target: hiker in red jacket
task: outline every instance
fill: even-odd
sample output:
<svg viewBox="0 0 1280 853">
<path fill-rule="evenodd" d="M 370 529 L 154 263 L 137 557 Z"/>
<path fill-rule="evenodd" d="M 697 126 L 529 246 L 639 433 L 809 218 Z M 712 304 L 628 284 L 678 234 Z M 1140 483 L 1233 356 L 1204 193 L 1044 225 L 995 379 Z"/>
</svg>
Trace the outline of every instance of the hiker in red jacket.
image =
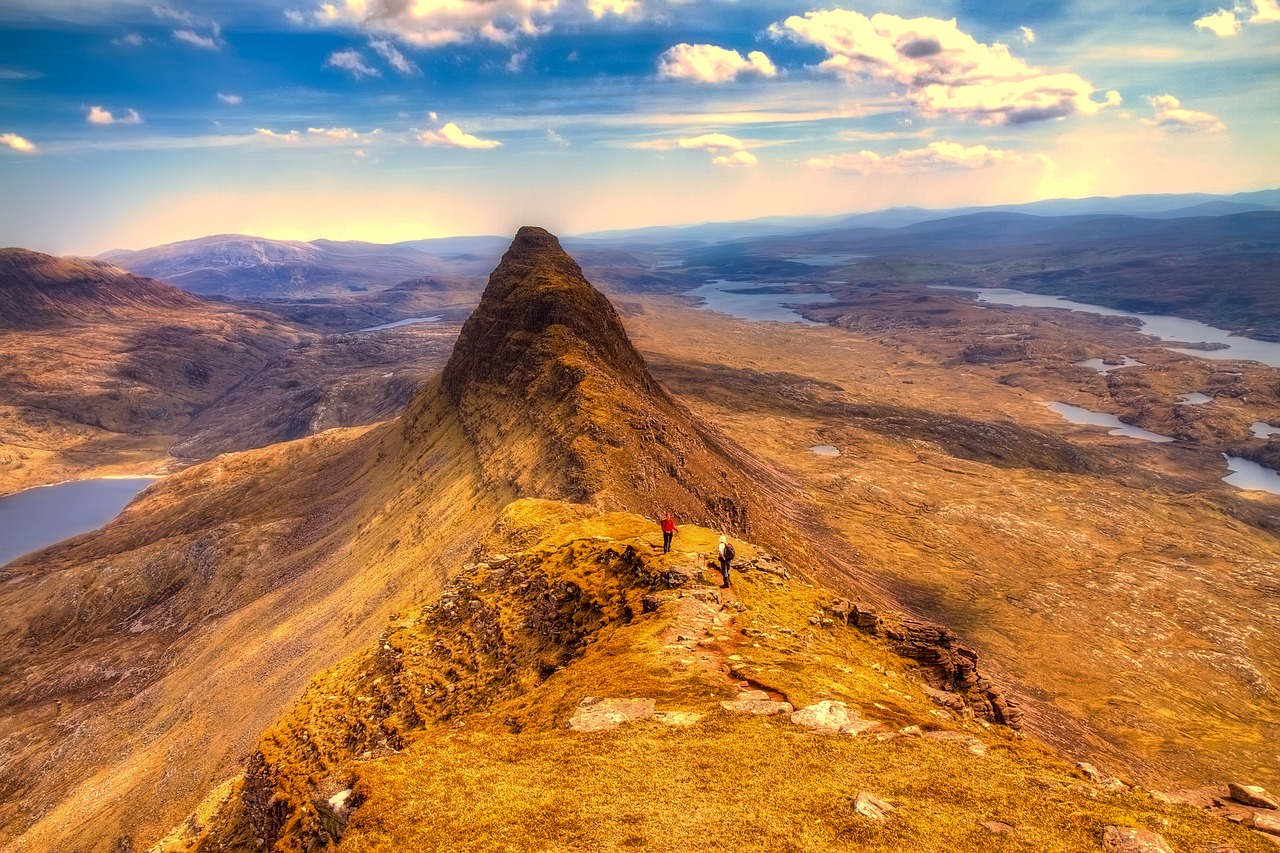
<svg viewBox="0 0 1280 853">
<path fill-rule="evenodd" d="M 663 553 L 670 553 L 672 542 L 674 534 L 678 531 L 672 514 L 668 511 L 663 519 L 661 523 L 661 529 L 663 533 Z"/>
</svg>

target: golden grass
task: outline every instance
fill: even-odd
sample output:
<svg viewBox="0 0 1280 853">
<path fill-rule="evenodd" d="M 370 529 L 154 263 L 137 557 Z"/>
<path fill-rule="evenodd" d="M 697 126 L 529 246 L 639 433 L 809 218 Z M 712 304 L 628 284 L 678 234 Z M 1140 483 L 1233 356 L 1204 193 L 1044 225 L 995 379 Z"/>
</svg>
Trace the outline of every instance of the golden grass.
<svg viewBox="0 0 1280 853">
<path fill-rule="evenodd" d="M 733 595 L 742 607 L 692 650 L 671 644 L 674 633 L 689 634 L 681 596 L 715 596 L 703 583 L 667 592 L 655 576 L 671 566 L 704 564 L 719 532 L 685 525 L 672 555 L 662 555 L 656 523 L 624 513 L 585 517 L 582 507 L 521 500 L 507 508 L 485 545 L 511 546 L 523 578 L 540 571 L 551 584 L 572 583 L 583 593 L 575 604 L 592 617 L 590 639 L 566 659 L 545 636 L 518 636 L 529 605 L 516 584 L 491 583 L 483 567 L 463 574 L 469 613 L 490 607 L 502 620 L 504 642 L 516 650 L 504 663 L 461 642 L 474 625 L 429 614 L 395 617 L 384 641 L 401 663 L 390 669 L 377 649 L 362 653 L 315 680 L 307 695 L 263 740 L 260 748 L 276 782 L 275 797 L 296 809 L 276 851 L 306 851 L 326 819 L 300 806 L 352 785 L 356 810 L 337 849 L 343 851 L 466 850 L 695 850 L 1040 851 L 1070 853 L 1097 848 L 1106 824 L 1158 830 L 1177 851 L 1200 851 L 1209 840 L 1228 840 L 1243 852 L 1267 849 L 1248 832 L 1189 808 L 1166 806 L 1139 792 L 1105 792 L 1034 740 L 945 713 L 928 699 L 910 664 L 856 629 L 810 622 L 835 594 L 756 570 L 735 573 Z M 736 695 L 739 674 L 784 694 L 797 706 L 836 699 L 891 728 L 952 729 L 983 741 L 989 753 L 975 756 L 964 745 L 909 735 L 888 738 L 814 735 L 781 716 L 763 718 L 726 712 L 719 703 Z M 687 729 L 644 720 L 590 735 L 565 729 L 579 702 L 587 696 L 655 698 L 658 711 L 690 710 L 705 716 Z M 197 849 L 234 849 L 247 830 L 231 802 Z M 883 826 L 855 814 L 851 804 L 861 791 L 873 792 L 898 807 Z M 438 686 L 448 666 L 457 692 L 451 700 L 420 699 L 423 684 Z M 994 819 L 1015 826 L 1013 837 L 994 836 L 980 825 Z M 562 662 L 552 673 L 535 671 L 539 655 Z M 652 592 L 665 603 L 645 614 L 640 599 Z M 738 543 L 741 559 L 756 556 L 750 543 Z"/>
</svg>

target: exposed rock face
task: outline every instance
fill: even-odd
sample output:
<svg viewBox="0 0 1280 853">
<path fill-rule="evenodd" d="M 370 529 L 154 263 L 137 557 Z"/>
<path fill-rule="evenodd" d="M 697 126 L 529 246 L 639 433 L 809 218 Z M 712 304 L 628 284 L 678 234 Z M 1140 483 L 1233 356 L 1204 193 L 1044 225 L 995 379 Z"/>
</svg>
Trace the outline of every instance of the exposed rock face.
<svg viewBox="0 0 1280 853">
<path fill-rule="evenodd" d="M 1280 808 L 1280 803 L 1264 789 L 1258 786 L 1230 782 L 1228 788 L 1231 798 L 1244 805 L 1273 810 Z"/>
<path fill-rule="evenodd" d="M 979 671 L 977 653 L 959 642 L 959 637 L 947 628 L 907 617 L 883 618 L 876 608 L 864 603 L 857 603 L 841 598 L 828 606 L 828 612 L 842 623 L 891 639 L 896 653 L 920 662 L 933 683 L 928 693 L 938 704 L 962 712 L 967 707 L 978 717 L 1016 729 L 1021 727 L 1022 715 L 1017 702 Z"/>
<path fill-rule="evenodd" d="M 539 228 L 522 227 L 491 277 L 477 309 L 466 322 L 442 378 L 442 390 L 459 409 L 468 433 L 494 483 L 511 489 L 514 496 L 557 498 L 649 513 L 668 508 L 685 518 L 745 532 L 750 530 L 750 507 L 762 502 L 757 489 L 740 471 L 740 458 L 662 390 L 629 340 L 615 308 L 587 280 L 553 235 Z"/>
</svg>

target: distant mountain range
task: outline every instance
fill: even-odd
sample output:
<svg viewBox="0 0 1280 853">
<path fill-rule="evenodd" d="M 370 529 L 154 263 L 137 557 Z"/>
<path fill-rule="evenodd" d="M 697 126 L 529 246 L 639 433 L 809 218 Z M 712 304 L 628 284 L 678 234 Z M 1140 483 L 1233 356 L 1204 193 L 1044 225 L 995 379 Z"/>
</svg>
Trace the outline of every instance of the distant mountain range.
<svg viewBox="0 0 1280 853">
<path fill-rule="evenodd" d="M 275 240 L 243 235 L 216 235 L 134 251 L 114 250 L 97 257 L 138 274 L 158 278 L 194 293 L 242 298 L 281 297 L 305 298 L 384 289 L 406 280 L 430 274 L 483 274 L 492 266 L 490 257 L 478 265 L 465 258 L 457 259 L 425 252 L 411 245 L 386 245 L 349 241 L 318 240 L 309 242 Z"/>
</svg>

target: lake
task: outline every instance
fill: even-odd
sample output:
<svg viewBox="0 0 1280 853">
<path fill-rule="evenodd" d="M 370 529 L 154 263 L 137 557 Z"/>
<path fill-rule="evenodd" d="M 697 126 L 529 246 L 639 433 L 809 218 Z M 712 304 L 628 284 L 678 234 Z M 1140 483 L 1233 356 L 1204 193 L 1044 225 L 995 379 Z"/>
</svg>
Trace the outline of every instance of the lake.
<svg viewBox="0 0 1280 853">
<path fill-rule="evenodd" d="M 1250 360 L 1280 368 L 1280 343 L 1262 341 L 1236 335 L 1200 322 L 1171 316 L 1134 313 L 1091 304 L 1077 302 L 1061 297 L 1027 293 L 1005 288 L 934 287 L 938 289 L 956 290 L 974 293 L 979 302 L 1016 307 L 1056 308 L 1108 316 L 1130 317 L 1140 320 L 1142 333 L 1151 335 L 1164 342 L 1222 345 L 1222 349 L 1202 350 L 1170 346 L 1175 351 L 1212 360 Z"/>
<path fill-rule="evenodd" d="M 783 306 L 787 304 L 821 304 L 835 302 L 834 296 L 823 293 L 779 293 L 779 289 L 791 286 L 786 283 L 751 282 L 718 280 L 710 282 L 683 294 L 701 299 L 703 303 L 697 307 L 748 320 L 799 323 L 807 326 L 820 325 Z"/>
<path fill-rule="evenodd" d="M 1231 473 L 1222 479 L 1227 483 L 1241 489 L 1248 490 L 1261 490 L 1280 495 L 1280 474 L 1273 470 L 1253 461 L 1239 457 L 1223 454 L 1227 462 L 1228 469 Z"/>
<path fill-rule="evenodd" d="M 1154 433 L 1123 422 L 1113 415 L 1095 412 L 1079 407 L 1060 402 L 1051 402 L 1043 404 L 1073 424 L 1107 427 L 1110 435 L 1124 436 L 1159 443 L 1173 442 L 1173 438 Z"/>
<path fill-rule="evenodd" d="M 413 317 L 361 329 L 357 330 L 359 332 L 371 332 L 400 327 L 413 324 L 437 322 L 443 318 L 440 314 L 435 316 L 419 317 Z"/>
<path fill-rule="evenodd" d="M 16 558 L 76 535 L 98 529 L 112 519 L 142 490 L 159 478 L 151 477 L 129 477 L 86 480 L 33 488 L 0 498 L 0 566 Z"/>
</svg>

